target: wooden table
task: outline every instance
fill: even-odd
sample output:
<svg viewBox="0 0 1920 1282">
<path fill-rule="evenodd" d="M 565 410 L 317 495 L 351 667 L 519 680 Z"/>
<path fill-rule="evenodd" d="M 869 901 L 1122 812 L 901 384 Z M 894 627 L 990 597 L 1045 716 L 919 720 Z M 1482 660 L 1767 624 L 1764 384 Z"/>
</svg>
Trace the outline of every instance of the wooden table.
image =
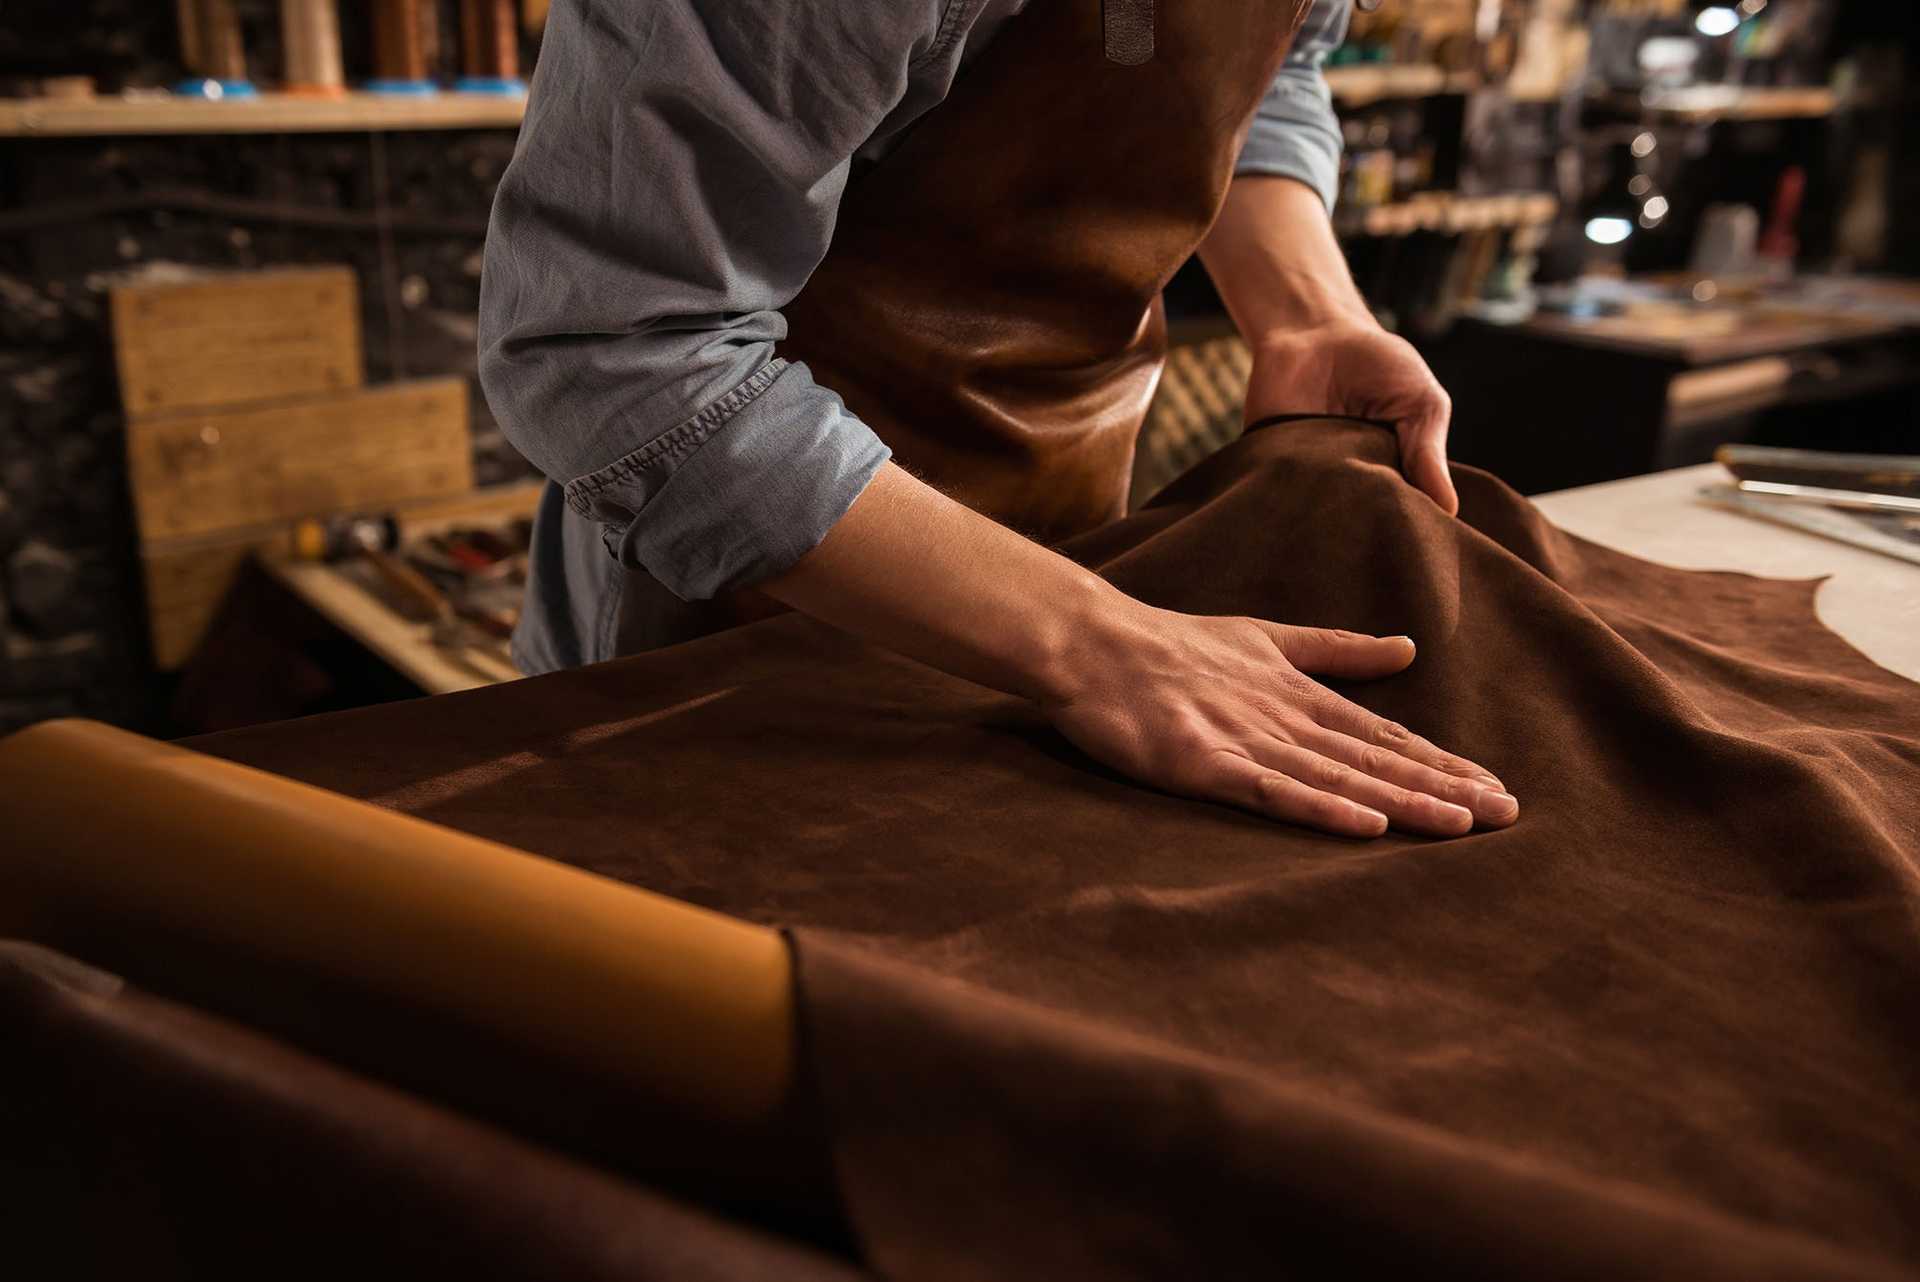
<svg viewBox="0 0 1920 1282">
<path fill-rule="evenodd" d="M 1695 497 L 1702 487 L 1728 480 L 1719 465 L 1706 464 L 1557 492 L 1535 498 L 1540 509 L 1560 527 L 1593 541 L 1654 562 L 1682 569 L 1739 571 L 1767 577 L 1800 579 L 1830 576 L 1818 591 L 1815 608 L 1822 622 L 1877 663 L 1910 679 L 1920 680 L 1920 566 L 1706 504 Z"/>
</svg>

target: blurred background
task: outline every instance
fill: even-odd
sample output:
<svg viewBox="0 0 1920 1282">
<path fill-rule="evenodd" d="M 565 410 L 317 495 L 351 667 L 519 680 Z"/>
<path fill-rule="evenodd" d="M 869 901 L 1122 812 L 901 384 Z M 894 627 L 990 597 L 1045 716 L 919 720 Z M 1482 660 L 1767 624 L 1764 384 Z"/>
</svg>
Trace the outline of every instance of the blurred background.
<svg viewBox="0 0 1920 1282">
<path fill-rule="evenodd" d="M 512 678 L 503 640 L 516 608 L 537 478 L 501 436 L 472 377 L 480 255 L 493 188 L 510 156 L 547 6 L 540 0 L 8 0 L 0 31 L 0 732 L 51 716 L 86 715 L 167 736 Z M 1920 454 L 1920 244 L 1920 161 L 1912 72 L 1920 6 L 1876 0 L 1389 0 L 1360 12 L 1327 71 L 1347 142 L 1336 224 L 1357 280 L 1383 322 L 1418 344 L 1455 398 L 1454 454 L 1538 494 L 1702 461 L 1728 443 Z M 1176 350 L 1141 444 L 1134 492 L 1143 497 L 1236 433 L 1247 356 L 1196 263 L 1167 289 Z"/>
</svg>

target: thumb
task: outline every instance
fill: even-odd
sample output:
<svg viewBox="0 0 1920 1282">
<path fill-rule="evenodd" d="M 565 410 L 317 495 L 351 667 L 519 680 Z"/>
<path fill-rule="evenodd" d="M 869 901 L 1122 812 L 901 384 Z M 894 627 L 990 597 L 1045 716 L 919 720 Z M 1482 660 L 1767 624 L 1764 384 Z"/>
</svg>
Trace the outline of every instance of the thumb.
<svg viewBox="0 0 1920 1282">
<path fill-rule="evenodd" d="M 1443 405 L 1422 415 L 1400 433 L 1403 471 L 1409 482 L 1433 499 L 1448 515 L 1457 515 L 1459 503 L 1445 458 L 1449 408 Z"/>
<path fill-rule="evenodd" d="M 1408 636 L 1376 637 L 1343 630 L 1271 625 L 1276 643 L 1285 657 L 1299 670 L 1305 673 L 1360 679 L 1371 679 L 1389 676 L 1406 668 L 1415 658 L 1415 645 Z"/>
</svg>

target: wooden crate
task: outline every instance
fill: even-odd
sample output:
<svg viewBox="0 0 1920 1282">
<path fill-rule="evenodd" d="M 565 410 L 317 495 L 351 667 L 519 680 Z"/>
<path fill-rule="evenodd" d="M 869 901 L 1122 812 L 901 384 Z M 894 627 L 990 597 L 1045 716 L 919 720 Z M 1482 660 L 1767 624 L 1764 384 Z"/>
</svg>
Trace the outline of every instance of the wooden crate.
<svg viewBox="0 0 1920 1282">
<path fill-rule="evenodd" d="M 408 381 L 362 390 L 256 406 L 201 411 L 128 423 L 129 471 L 141 536 L 147 542 L 196 536 L 418 498 L 464 493 L 473 487 L 466 379 L 451 377 Z"/>
<path fill-rule="evenodd" d="M 319 267 L 211 275 L 179 282 L 130 284 L 112 291 L 111 308 L 123 405 L 130 419 L 211 406 L 238 404 L 359 388 L 364 382 L 357 282 L 348 267 Z"/>
</svg>

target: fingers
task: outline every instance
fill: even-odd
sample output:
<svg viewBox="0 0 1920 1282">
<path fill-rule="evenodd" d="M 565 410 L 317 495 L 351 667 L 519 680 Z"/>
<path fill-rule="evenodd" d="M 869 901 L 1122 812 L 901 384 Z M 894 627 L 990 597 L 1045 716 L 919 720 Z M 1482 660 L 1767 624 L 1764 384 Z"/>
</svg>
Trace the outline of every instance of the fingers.
<svg viewBox="0 0 1920 1282">
<path fill-rule="evenodd" d="M 1518 818 L 1518 801 L 1499 788 L 1472 778 L 1440 770 L 1384 747 L 1367 743 L 1346 734 L 1321 728 L 1301 741 L 1303 748 L 1364 775 L 1441 800 L 1457 808 L 1466 808 L 1475 822 L 1488 827 L 1508 827 Z M 1399 824 L 1395 812 L 1370 796 L 1342 790 L 1344 794 L 1384 810 Z"/>
<path fill-rule="evenodd" d="M 1436 402 L 1399 431 L 1403 471 L 1410 482 L 1429 496 L 1449 515 L 1457 515 L 1459 503 L 1446 461 L 1446 446 L 1451 406 L 1444 392 L 1435 391 Z"/>
<path fill-rule="evenodd" d="M 1383 749 L 1421 764 L 1447 775 L 1481 784 L 1505 794 L 1506 788 L 1493 774 L 1477 764 L 1443 750 L 1398 724 L 1384 719 L 1353 703 L 1329 692 L 1325 702 L 1314 709 L 1312 715 L 1321 727 L 1350 736 L 1366 746 Z"/>
<path fill-rule="evenodd" d="M 1389 826 L 1387 815 L 1347 798 L 1312 788 L 1285 774 L 1266 767 L 1245 756 L 1224 750 L 1211 754 L 1194 781 L 1193 791 L 1210 799 L 1222 801 L 1279 820 L 1296 823 L 1338 835 L 1360 838 L 1380 837 Z"/>
<path fill-rule="evenodd" d="M 1517 819 L 1518 805 L 1495 775 L 1473 762 L 1445 751 L 1425 739 L 1327 691 L 1325 703 L 1313 713 L 1328 735 L 1306 745 L 1333 761 L 1379 779 L 1429 794 L 1468 809 L 1475 820 L 1490 826 L 1505 826 Z M 1376 638 L 1345 631 L 1274 625 L 1271 629 L 1283 654 L 1303 673 L 1359 679 L 1383 677 L 1404 669 L 1414 658 L 1415 644 L 1407 637 Z M 1371 796 L 1360 799 L 1377 804 Z"/>
<path fill-rule="evenodd" d="M 1306 673 L 1354 679 L 1374 679 L 1400 672 L 1412 662 L 1415 652 L 1414 643 L 1406 636 L 1380 638 L 1341 630 L 1299 627 L 1287 625 L 1269 625 L 1269 630 L 1281 652 L 1296 669 Z"/>
<path fill-rule="evenodd" d="M 1345 798 L 1385 815 L 1394 827 L 1423 835 L 1458 836 L 1472 830 L 1476 816 L 1467 807 L 1417 789 L 1406 787 L 1306 748 L 1275 739 L 1254 749 L 1254 759 L 1313 789 Z"/>
</svg>

